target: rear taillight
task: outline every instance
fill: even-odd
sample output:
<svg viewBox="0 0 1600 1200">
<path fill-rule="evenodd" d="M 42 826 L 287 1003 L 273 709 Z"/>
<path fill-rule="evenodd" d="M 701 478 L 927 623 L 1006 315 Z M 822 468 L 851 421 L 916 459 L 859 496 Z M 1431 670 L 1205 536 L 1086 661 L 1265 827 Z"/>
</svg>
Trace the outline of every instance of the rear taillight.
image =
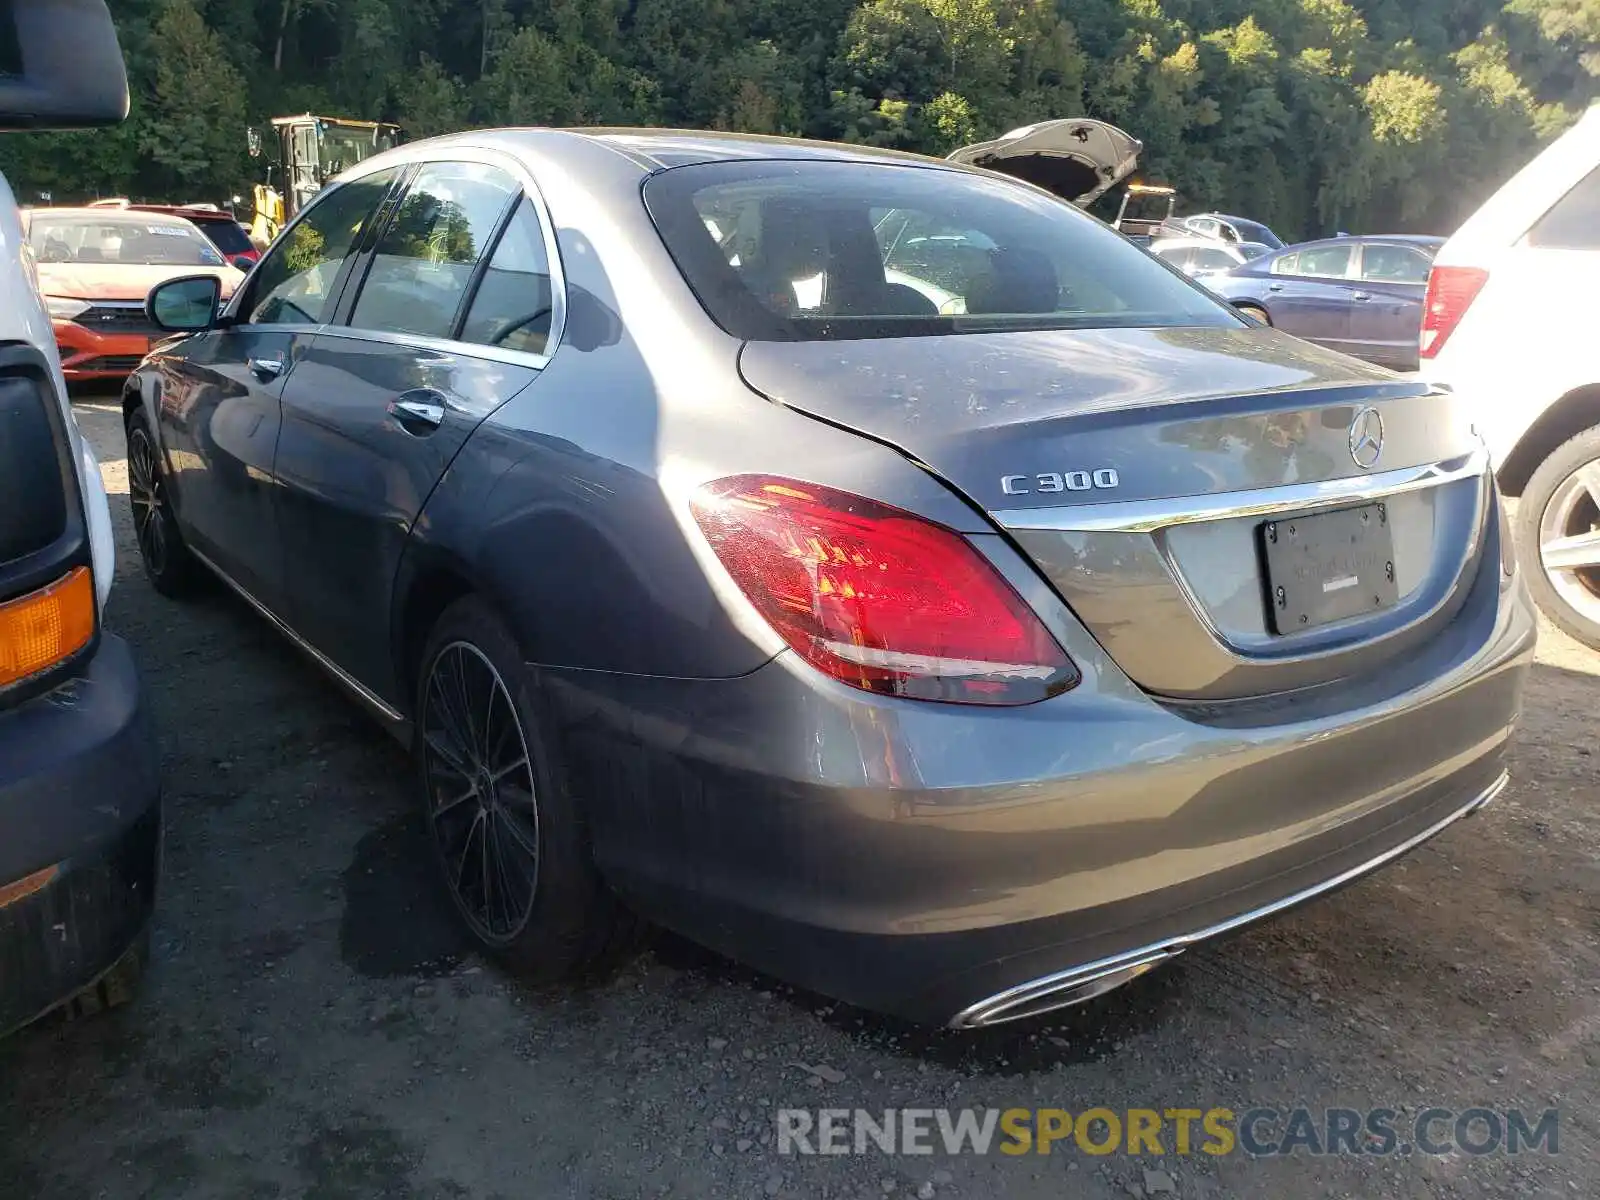
<svg viewBox="0 0 1600 1200">
<path fill-rule="evenodd" d="M 1461 320 L 1487 280 L 1488 272 L 1480 268 L 1434 265 L 1430 272 L 1424 303 L 1419 342 L 1419 355 L 1425 359 L 1435 357 Z"/>
<path fill-rule="evenodd" d="M 1079 680 L 1076 668 L 1038 618 L 998 572 L 961 534 L 902 510 L 820 486 L 771 477 L 740 476 L 702 487 L 692 503 L 695 518 L 725 568 L 758 611 L 796 652 L 827 675 L 867 691 L 910 698 L 993 705 L 1029 704 L 1070 689 Z"/>
</svg>

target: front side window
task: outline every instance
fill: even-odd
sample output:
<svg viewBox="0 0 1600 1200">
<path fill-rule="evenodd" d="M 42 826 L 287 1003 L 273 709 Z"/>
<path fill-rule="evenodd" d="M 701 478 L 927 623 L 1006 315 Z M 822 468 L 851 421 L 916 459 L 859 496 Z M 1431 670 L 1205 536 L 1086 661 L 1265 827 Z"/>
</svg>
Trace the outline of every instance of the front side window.
<svg viewBox="0 0 1600 1200">
<path fill-rule="evenodd" d="M 191 223 L 150 216 L 59 215 L 41 212 L 33 214 L 29 224 L 29 244 L 38 263 L 62 263 L 179 266 L 222 266 L 225 261 L 214 245 Z"/>
<path fill-rule="evenodd" d="M 553 309 L 552 282 L 542 226 L 532 203 L 524 198 L 499 242 L 479 284 L 460 335 L 460 340 L 535 354 L 546 354 Z"/>
<path fill-rule="evenodd" d="M 433 163 L 423 167 L 395 210 L 376 247 L 371 266 L 351 316 L 352 327 L 448 339 L 476 268 L 512 198 L 521 192 L 515 179 L 497 168 L 471 163 Z"/>
<path fill-rule="evenodd" d="M 1075 207 L 1016 184 L 962 172 L 880 163 L 821 161 L 732 161 L 679 167 L 660 172 L 645 184 L 644 200 L 674 261 L 713 320 L 735 336 L 760 340 L 871 338 L 1062 328 L 1220 326 L 1238 323 L 1223 305 Z"/>
<path fill-rule="evenodd" d="M 1528 244 L 1543 248 L 1583 250 L 1600 250 L 1600 168 L 1597 168 L 1562 197 L 1528 233 Z"/>
<path fill-rule="evenodd" d="M 335 301 L 334 288 L 344 262 L 355 248 L 359 234 L 381 204 L 395 177 L 395 171 L 386 171 L 328 188 L 292 227 L 271 247 L 255 273 L 250 294 L 241 310 L 251 324 L 319 324 L 328 319 Z"/>
<path fill-rule="evenodd" d="M 1431 257 L 1413 246 L 1379 243 L 1367 243 L 1363 249 L 1361 279 L 1371 282 L 1426 284 L 1431 266 Z"/>
<path fill-rule="evenodd" d="M 1300 257 L 1298 253 L 1281 255 L 1271 263 L 1271 273 L 1275 275 L 1297 275 Z"/>
<path fill-rule="evenodd" d="M 1348 274 L 1353 248 L 1347 244 L 1304 249 L 1299 252 L 1296 274 L 1308 277 L 1324 277 L 1343 278 Z"/>
</svg>

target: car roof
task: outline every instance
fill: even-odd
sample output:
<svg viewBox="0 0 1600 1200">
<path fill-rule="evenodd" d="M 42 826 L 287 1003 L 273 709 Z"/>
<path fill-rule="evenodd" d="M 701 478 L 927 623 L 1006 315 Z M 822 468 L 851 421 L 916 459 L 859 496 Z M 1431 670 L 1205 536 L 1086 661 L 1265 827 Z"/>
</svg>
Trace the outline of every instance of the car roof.
<svg viewBox="0 0 1600 1200">
<path fill-rule="evenodd" d="M 558 154 L 562 143 L 576 138 L 606 146 L 637 164 L 644 173 L 686 165 L 743 160 L 792 160 L 896 162 L 955 170 L 972 170 L 943 160 L 897 150 L 764 135 L 713 131 L 622 127 L 519 127 L 476 130 L 411 142 L 362 161 L 362 174 L 369 164 L 423 158 L 454 146 L 496 149 L 512 154 L 527 150 Z"/>
<path fill-rule="evenodd" d="M 29 217 L 44 214 L 55 216 L 101 220 L 111 223 L 157 224 L 184 227 L 193 225 L 187 218 L 165 212 L 103 207 L 56 206 L 56 207 L 25 207 L 20 211 Z"/>
</svg>

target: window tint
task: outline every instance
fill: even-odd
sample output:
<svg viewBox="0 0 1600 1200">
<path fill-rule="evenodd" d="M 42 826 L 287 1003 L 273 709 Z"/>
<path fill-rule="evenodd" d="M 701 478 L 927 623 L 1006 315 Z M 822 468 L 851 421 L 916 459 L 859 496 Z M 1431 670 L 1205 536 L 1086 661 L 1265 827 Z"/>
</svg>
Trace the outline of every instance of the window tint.
<svg viewBox="0 0 1600 1200">
<path fill-rule="evenodd" d="M 552 313 L 552 286 L 542 226 L 531 202 L 524 198 L 499 242 L 475 294 L 461 333 L 461 340 L 536 354 L 546 353 Z"/>
<path fill-rule="evenodd" d="M 1271 265 L 1271 273 L 1279 275 L 1294 275 L 1298 273 L 1299 253 L 1279 256 Z"/>
<path fill-rule="evenodd" d="M 1431 264 L 1431 256 L 1414 247 L 1396 244 L 1368 243 L 1363 248 L 1361 278 L 1366 281 L 1381 282 L 1426 284 Z"/>
<path fill-rule="evenodd" d="M 1302 276 L 1321 277 L 1344 277 L 1349 269 L 1352 253 L 1351 245 L 1336 245 L 1305 249 L 1299 252 L 1296 273 Z"/>
<path fill-rule="evenodd" d="M 1175 275 L 1077 208 L 1008 181 L 967 174 L 879 163 L 812 161 L 732 161 L 679 167 L 656 174 L 645 184 L 645 202 L 674 260 L 713 319 L 735 336 L 763 340 L 896 337 L 1048 328 L 1230 326 L 1238 320 L 1213 297 Z"/>
<path fill-rule="evenodd" d="M 1597 168 L 1561 198 L 1529 232 L 1528 241 L 1530 245 L 1549 248 L 1588 250 L 1600 250 L 1600 168 Z"/>
<path fill-rule="evenodd" d="M 259 265 L 243 311 L 250 323 L 317 324 L 328 319 L 335 297 L 332 291 L 344 260 L 349 256 L 364 225 L 381 203 L 396 174 L 392 170 L 334 186 L 316 199 L 311 208 L 276 242 Z"/>
<path fill-rule="evenodd" d="M 513 178 L 496 168 L 470 163 L 435 163 L 424 166 L 401 200 L 383 233 L 351 317 L 352 327 L 443 338 L 453 334 L 456 316 L 470 284 L 473 272 L 510 201 L 521 190 Z"/>
</svg>

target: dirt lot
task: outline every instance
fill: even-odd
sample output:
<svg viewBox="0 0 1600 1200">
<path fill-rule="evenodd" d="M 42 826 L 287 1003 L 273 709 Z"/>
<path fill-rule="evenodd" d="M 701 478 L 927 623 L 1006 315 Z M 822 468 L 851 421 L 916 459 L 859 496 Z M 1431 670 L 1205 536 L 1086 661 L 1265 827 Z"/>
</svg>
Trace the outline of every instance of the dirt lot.
<svg viewBox="0 0 1600 1200">
<path fill-rule="evenodd" d="M 168 859 L 149 977 L 136 1004 L 104 1017 L 31 1029 L 0 1046 L 0 1197 L 508 1197 L 1037 1197 L 1600 1196 L 1600 828 L 1595 723 L 1600 711 L 1600 660 L 1547 630 L 1506 796 L 1380 875 L 1067 1016 L 974 1036 L 912 1030 L 780 986 L 662 936 L 613 977 L 577 991 L 531 992 L 466 952 L 439 900 L 410 816 L 402 754 L 249 610 L 223 595 L 182 607 L 159 599 L 141 577 L 129 532 L 121 432 L 111 404 L 84 401 L 79 418 L 100 451 L 119 526 L 120 568 L 109 621 L 135 644 L 164 738 Z M 1060 1147 L 1051 1156 L 795 1157 L 775 1153 L 778 1107 L 1250 1108 L 1301 1104 L 1415 1112 L 1428 1106 L 1560 1109 L 1559 1154 L 1255 1158 L 1092 1156 Z"/>
</svg>

